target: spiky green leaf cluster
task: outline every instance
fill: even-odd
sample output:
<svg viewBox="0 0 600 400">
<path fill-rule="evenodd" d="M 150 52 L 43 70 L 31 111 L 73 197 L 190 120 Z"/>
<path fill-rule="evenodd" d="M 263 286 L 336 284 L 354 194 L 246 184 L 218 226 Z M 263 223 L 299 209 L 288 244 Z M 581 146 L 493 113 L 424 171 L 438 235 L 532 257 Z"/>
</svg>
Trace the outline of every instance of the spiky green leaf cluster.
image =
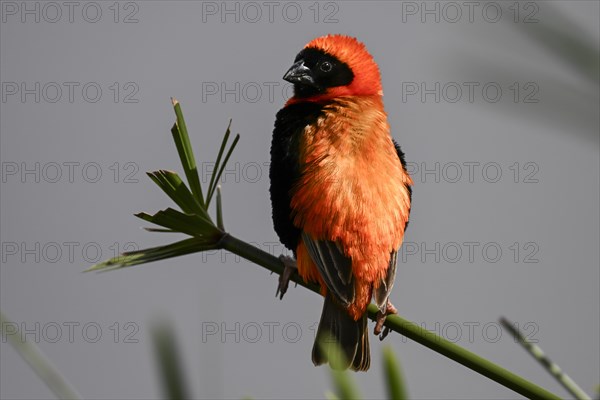
<svg viewBox="0 0 600 400">
<path fill-rule="evenodd" d="M 86 271 L 98 271 L 132 266 L 208 250 L 220 248 L 220 243 L 225 234 L 222 213 L 221 195 L 218 183 L 229 159 L 239 139 L 239 134 L 235 136 L 233 142 L 228 146 L 231 122 L 229 123 L 218 153 L 205 198 L 202 189 L 194 156 L 180 104 L 174 98 L 172 101 L 176 117 L 176 121 L 171 130 L 187 181 L 188 186 L 175 171 L 161 170 L 146 173 L 181 210 L 170 208 L 152 214 L 141 212 L 134 215 L 159 227 L 147 227 L 146 229 L 153 232 L 182 233 L 192 237 L 167 245 L 127 252 L 93 266 Z M 217 223 L 215 224 L 209 214 L 208 208 L 215 193 L 217 194 Z"/>
</svg>

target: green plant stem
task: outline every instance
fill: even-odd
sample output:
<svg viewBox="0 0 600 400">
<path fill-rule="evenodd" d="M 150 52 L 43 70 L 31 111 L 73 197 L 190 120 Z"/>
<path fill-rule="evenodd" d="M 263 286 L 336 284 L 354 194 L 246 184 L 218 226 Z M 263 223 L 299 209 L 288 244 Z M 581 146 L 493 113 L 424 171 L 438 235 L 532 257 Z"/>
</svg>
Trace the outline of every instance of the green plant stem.
<svg viewBox="0 0 600 400">
<path fill-rule="evenodd" d="M 556 395 L 536 385 L 490 361 L 451 342 L 397 315 L 391 315 L 386 318 L 385 326 L 445 356 L 475 371 L 528 398 L 535 399 L 560 399 Z M 378 311 L 377 306 L 370 304 L 368 310 L 370 319 L 374 319 Z"/>
<path fill-rule="evenodd" d="M 268 253 L 229 234 L 225 234 L 225 236 L 221 239 L 220 244 L 222 248 L 240 256 L 273 272 L 282 275 L 284 268 L 282 261 L 278 258 Z M 306 282 L 296 273 L 291 276 L 290 280 L 314 292 L 319 293 L 319 285 Z"/>
<path fill-rule="evenodd" d="M 544 353 L 540 347 L 527 339 L 516 327 L 516 326 L 504 317 L 500 319 L 501 323 L 509 332 L 531 355 L 538 362 L 576 399 L 581 400 L 591 400 L 591 397 L 575 382 L 555 363 Z"/>
<path fill-rule="evenodd" d="M 389 315 L 384 324 L 389 329 L 405 336 L 473 370 L 530 399 L 560 399 L 560 397 L 481 357 L 397 315 Z M 266 252 L 230 235 L 226 234 L 220 241 L 220 247 L 278 274 L 281 274 L 284 268 L 281 260 Z M 290 280 L 315 292 L 320 294 L 318 285 L 304 282 L 297 274 L 293 274 Z M 368 317 L 375 322 L 378 309 L 371 303 L 368 308 Z"/>
<path fill-rule="evenodd" d="M 79 395 L 62 376 L 53 364 L 45 357 L 34 343 L 28 342 L 21 338 L 21 334 L 16 328 L 16 324 L 10 322 L 0 311 L 0 324 L 3 341 L 8 341 L 17 352 L 27 363 L 54 394 L 60 399 L 81 399 Z M 6 332 L 9 326 L 14 327 L 14 331 Z"/>
</svg>

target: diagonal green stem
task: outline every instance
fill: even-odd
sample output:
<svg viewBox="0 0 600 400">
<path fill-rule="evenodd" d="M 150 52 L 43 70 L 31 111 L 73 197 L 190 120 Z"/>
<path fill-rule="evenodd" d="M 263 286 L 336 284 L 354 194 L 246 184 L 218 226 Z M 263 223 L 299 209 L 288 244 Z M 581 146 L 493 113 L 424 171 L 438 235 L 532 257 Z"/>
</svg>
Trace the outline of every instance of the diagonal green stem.
<svg viewBox="0 0 600 400">
<path fill-rule="evenodd" d="M 384 325 L 390 329 L 411 339 L 473 370 L 530 399 L 560 399 L 558 396 L 483 358 L 397 315 L 388 315 Z M 226 234 L 219 242 L 222 248 L 240 256 L 273 272 L 281 274 L 284 268 L 281 260 L 268 253 L 230 235 Z M 296 273 L 291 276 L 292 281 L 319 294 L 319 285 L 304 282 Z M 379 309 L 371 303 L 368 309 L 369 318 L 375 321 Z"/>
<path fill-rule="evenodd" d="M 62 376 L 53 364 L 45 357 L 34 343 L 23 340 L 15 324 L 11 322 L 0 311 L 0 329 L 3 341 L 8 341 L 18 353 L 27 363 L 54 394 L 60 399 L 80 399 L 79 395 Z M 13 327 L 15 329 L 9 332 L 9 327 Z"/>
<path fill-rule="evenodd" d="M 569 392 L 573 395 L 575 399 L 582 400 L 591 400 L 591 397 L 585 393 L 581 387 L 575 382 L 555 363 L 544 353 L 540 347 L 529 340 L 519 331 L 515 325 L 503 317 L 499 321 L 523 347 Z"/>
<path fill-rule="evenodd" d="M 528 398 L 535 399 L 560 399 L 556 395 L 536 385 L 490 361 L 447 340 L 397 315 L 391 315 L 387 317 L 384 325 L 397 332 L 469 368 Z M 375 319 L 378 309 L 375 305 L 371 304 L 368 309 L 370 319 Z"/>
</svg>

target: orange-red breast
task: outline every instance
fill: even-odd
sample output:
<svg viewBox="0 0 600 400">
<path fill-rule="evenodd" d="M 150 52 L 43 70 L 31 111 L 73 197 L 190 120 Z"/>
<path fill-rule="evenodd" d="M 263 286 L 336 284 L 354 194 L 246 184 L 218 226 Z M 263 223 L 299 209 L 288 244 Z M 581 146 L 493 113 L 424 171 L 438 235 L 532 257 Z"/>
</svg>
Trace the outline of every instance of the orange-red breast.
<svg viewBox="0 0 600 400">
<path fill-rule="evenodd" d="M 329 337 L 336 341 L 347 363 L 333 367 L 367 371 L 370 364 L 366 309 L 372 298 L 381 311 L 385 314 L 396 271 L 396 254 L 402 243 L 411 205 L 411 179 L 405 168 L 404 155 L 391 136 L 382 99 L 382 86 L 378 67 L 362 43 L 351 37 L 340 35 L 328 35 L 311 40 L 300 52 L 283 78 L 294 84 L 294 95 L 277 114 L 271 148 L 270 189 L 275 229 L 281 240 L 296 255 L 298 272 L 303 279 L 319 283 L 325 299 L 312 356 L 315 366 L 329 362 L 328 351 L 317 343 Z"/>
</svg>

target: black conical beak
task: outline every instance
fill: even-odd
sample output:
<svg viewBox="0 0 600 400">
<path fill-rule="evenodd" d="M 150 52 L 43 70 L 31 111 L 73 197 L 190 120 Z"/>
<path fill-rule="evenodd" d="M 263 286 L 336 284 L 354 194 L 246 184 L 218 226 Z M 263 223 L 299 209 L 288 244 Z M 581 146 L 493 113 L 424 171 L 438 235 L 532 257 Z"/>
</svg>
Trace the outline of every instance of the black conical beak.
<svg viewBox="0 0 600 400">
<path fill-rule="evenodd" d="M 296 84 L 302 84 L 306 85 L 315 86 L 315 82 L 314 77 L 310 68 L 306 67 L 303 60 L 300 60 L 292 65 L 292 67 L 287 71 L 283 77 L 283 79 L 291 83 Z"/>
</svg>

